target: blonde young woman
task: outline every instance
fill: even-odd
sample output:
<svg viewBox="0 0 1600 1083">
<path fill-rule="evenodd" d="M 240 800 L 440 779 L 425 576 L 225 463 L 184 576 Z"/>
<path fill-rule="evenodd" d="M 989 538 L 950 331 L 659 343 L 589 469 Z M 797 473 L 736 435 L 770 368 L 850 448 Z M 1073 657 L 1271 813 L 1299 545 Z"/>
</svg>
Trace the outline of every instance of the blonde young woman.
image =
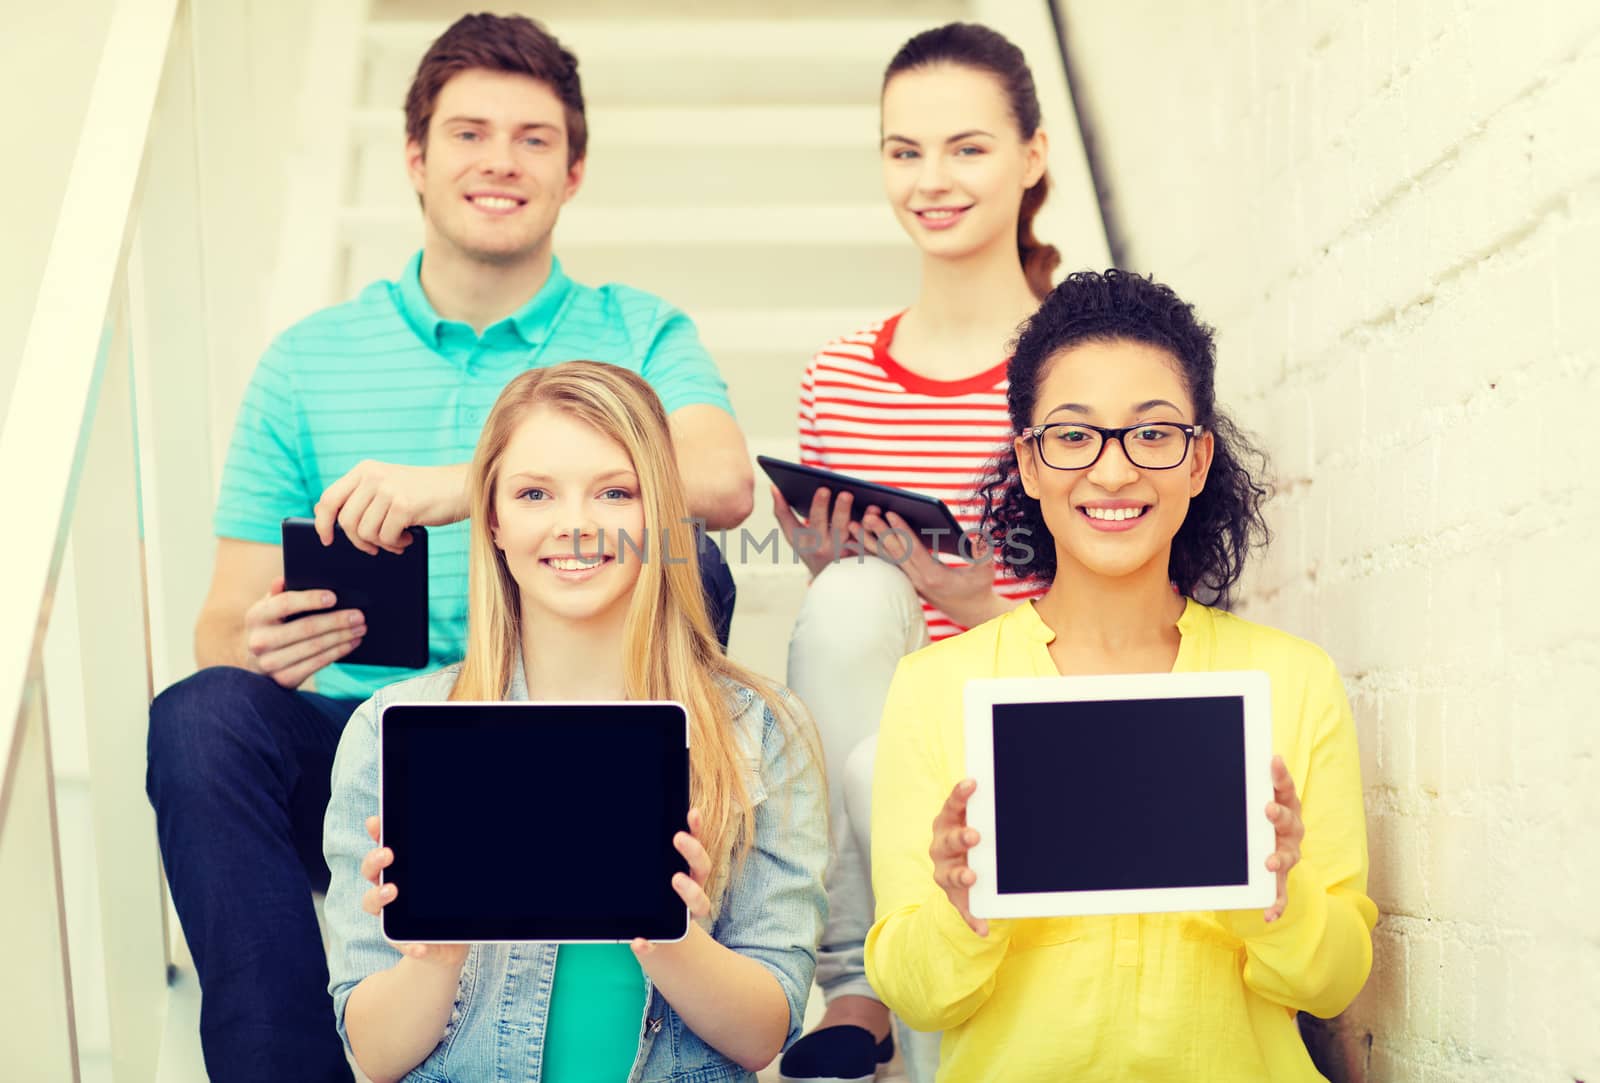
<svg viewBox="0 0 1600 1083">
<path fill-rule="evenodd" d="M 618 533 L 683 546 L 688 515 L 662 405 L 642 379 L 612 365 L 572 362 L 526 373 L 507 385 L 486 422 L 471 468 L 470 610 L 467 654 L 462 664 L 383 689 L 360 707 L 347 727 L 335 763 L 324 847 L 332 877 L 326 905 L 333 938 L 329 969 L 338 1030 L 357 1063 L 373 1080 L 497 1080 L 513 1064 L 517 1078 L 590 1081 L 691 1078 L 702 1083 L 752 1079 L 799 1030 L 825 907 L 821 878 L 827 855 L 825 784 L 810 724 L 784 690 L 728 661 L 718 649 L 693 562 L 618 558 Z M 383 940 L 378 914 L 406 885 L 377 882 L 393 853 L 377 846 L 377 722 L 385 702 L 427 700 L 672 699 L 685 703 L 691 722 L 691 809 L 675 842 L 691 869 L 672 883 L 697 920 L 681 943 L 614 945 L 396 945 Z M 560 830 L 554 822 L 519 826 L 514 837 L 531 840 L 535 862 L 539 832 Z M 493 831 L 502 825 L 462 823 L 462 832 Z M 552 868 L 548 890 L 560 892 L 562 870 Z"/>
</svg>

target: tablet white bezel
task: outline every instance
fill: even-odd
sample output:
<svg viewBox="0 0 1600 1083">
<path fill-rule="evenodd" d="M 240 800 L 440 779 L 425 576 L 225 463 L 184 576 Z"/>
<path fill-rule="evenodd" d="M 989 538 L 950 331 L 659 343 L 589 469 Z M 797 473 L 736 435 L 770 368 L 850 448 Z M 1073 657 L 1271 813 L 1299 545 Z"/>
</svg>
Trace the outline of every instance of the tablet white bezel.
<svg viewBox="0 0 1600 1083">
<path fill-rule="evenodd" d="M 1268 908 L 1276 897 L 1276 875 L 1264 866 L 1274 847 L 1274 831 L 1264 812 L 1272 796 L 1270 769 L 1272 750 L 1270 685 L 1267 673 L 1259 671 L 973 679 L 965 685 L 965 738 L 967 774 L 978 783 L 967 808 L 967 823 L 979 832 L 981 842 L 969 852 L 969 864 L 977 876 L 968 898 L 972 914 L 985 918 L 1015 918 Z M 1009 893 L 998 892 L 993 731 L 993 706 L 1000 704 L 1237 696 L 1243 699 L 1248 882 L 1221 886 L 1121 890 Z"/>
<path fill-rule="evenodd" d="M 690 748 L 691 740 L 687 706 L 675 700 L 628 700 L 621 704 L 611 701 L 583 700 L 548 700 L 454 701 L 403 700 L 384 704 L 379 716 L 377 753 L 379 770 L 378 791 L 380 818 L 385 805 L 385 791 L 383 742 L 385 729 L 384 718 L 390 708 L 444 708 L 467 707 L 479 708 L 578 707 L 628 707 L 669 706 L 677 708 L 684 720 L 684 748 Z M 539 943 L 566 944 L 630 944 L 635 937 L 574 939 L 568 938 L 537 940 L 515 939 L 429 939 L 428 943 L 455 944 L 516 944 Z M 693 918 L 686 903 L 684 909 L 685 920 L 683 934 L 669 939 L 649 939 L 650 943 L 679 943 L 687 937 Z M 390 939 L 384 918 L 388 911 L 380 910 L 380 926 L 386 939 L 394 943 L 405 943 Z M 389 845 L 381 818 L 379 847 Z M 380 885 L 385 882 L 380 872 Z"/>
</svg>

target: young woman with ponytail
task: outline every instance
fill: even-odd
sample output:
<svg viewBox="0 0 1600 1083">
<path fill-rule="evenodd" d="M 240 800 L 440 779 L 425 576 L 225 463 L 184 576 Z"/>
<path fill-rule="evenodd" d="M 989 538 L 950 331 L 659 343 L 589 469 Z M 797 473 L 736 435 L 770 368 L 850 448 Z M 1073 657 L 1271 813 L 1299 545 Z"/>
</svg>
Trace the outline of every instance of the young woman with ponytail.
<svg viewBox="0 0 1600 1083">
<path fill-rule="evenodd" d="M 488 417 L 470 468 L 469 631 L 463 663 L 380 690 L 349 720 L 335 760 L 323 845 L 329 869 L 330 985 L 338 1031 L 361 1069 L 374 1081 L 524 1078 L 591 1082 L 690 1078 L 707 1083 L 748 1083 L 800 1029 L 825 907 L 822 878 L 827 852 L 824 780 L 812 725 L 785 690 L 729 661 L 718 647 L 693 560 L 687 506 L 663 406 L 643 380 L 615 365 L 572 362 L 526 372 L 506 386 Z M 691 872 L 675 874 L 672 885 L 697 919 L 682 942 L 621 945 L 394 945 L 382 938 L 378 913 L 407 885 L 377 882 L 394 857 L 378 840 L 377 721 L 386 702 L 444 700 L 676 700 L 686 705 L 691 726 L 691 808 L 675 841 Z M 460 823 L 460 832 L 505 832 L 508 861 L 540 868 L 540 836 L 562 830 L 561 809 L 521 825 Z M 536 797 L 539 773 L 564 766 L 529 764 L 528 791 Z M 559 893 L 568 870 L 551 867 L 544 890 Z"/>
<path fill-rule="evenodd" d="M 803 463 L 941 497 L 969 530 L 980 525 L 975 492 L 985 465 L 1010 438 L 1006 401 L 1009 342 L 1049 288 L 1060 253 L 1033 237 L 1033 220 L 1048 191 L 1047 142 L 1031 73 L 1020 50 L 998 33 L 980 25 L 955 23 L 920 33 L 905 43 L 886 67 L 881 100 L 881 164 L 890 207 L 921 253 L 920 289 L 909 308 L 825 345 L 808 366 L 801 390 L 799 443 Z M 819 953 L 817 979 L 828 1004 L 821 1024 L 786 1053 L 780 1068 L 786 1080 L 866 1080 L 892 1052 L 889 1014 L 867 981 L 861 951 L 873 917 L 867 838 L 872 746 L 888 684 L 901 655 L 1002 614 L 1037 592 L 979 552 L 972 561 L 936 557 L 919 541 L 899 533 L 907 524 L 868 507 L 852 527 L 850 499 L 819 492 L 811 507 L 791 509 L 774 488 L 774 513 L 814 576 L 790 641 L 788 680 L 817 719 L 829 770 L 835 853 L 828 879 L 830 918 Z M 918 1083 L 931 1079 L 930 1046 L 914 1040 L 906 1051 L 907 1070 Z"/>
</svg>

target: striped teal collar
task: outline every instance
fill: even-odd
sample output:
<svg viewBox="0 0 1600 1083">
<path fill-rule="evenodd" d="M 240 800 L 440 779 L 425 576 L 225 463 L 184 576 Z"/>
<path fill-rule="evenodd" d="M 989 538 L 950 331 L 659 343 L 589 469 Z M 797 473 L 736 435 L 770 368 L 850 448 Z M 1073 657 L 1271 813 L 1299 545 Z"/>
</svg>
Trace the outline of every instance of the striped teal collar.
<svg viewBox="0 0 1600 1083">
<path fill-rule="evenodd" d="M 550 274 L 539 290 L 526 304 L 506 318 L 485 329 L 483 339 L 504 331 L 513 333 L 529 346 L 541 346 L 551 334 L 573 289 L 573 282 L 564 272 L 558 258 L 552 257 Z M 420 270 L 423 253 L 420 249 L 409 261 L 398 280 L 392 284 L 391 294 L 403 317 L 425 343 L 436 349 L 441 345 L 441 328 L 459 322 L 445 319 L 438 314 L 420 284 Z"/>
</svg>

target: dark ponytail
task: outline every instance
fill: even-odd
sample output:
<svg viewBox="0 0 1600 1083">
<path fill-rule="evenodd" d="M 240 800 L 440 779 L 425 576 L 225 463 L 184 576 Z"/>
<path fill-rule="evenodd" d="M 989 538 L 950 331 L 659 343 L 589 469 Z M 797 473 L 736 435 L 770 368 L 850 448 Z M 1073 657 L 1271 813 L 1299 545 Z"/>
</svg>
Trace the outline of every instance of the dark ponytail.
<svg viewBox="0 0 1600 1083">
<path fill-rule="evenodd" d="M 1024 192 L 1021 202 L 1017 230 L 1019 256 L 1027 283 L 1035 295 L 1042 300 L 1052 290 L 1052 274 L 1061 262 L 1061 254 L 1055 246 L 1043 243 L 1034 236 L 1033 227 L 1035 215 L 1048 196 L 1049 178 L 1047 172 L 1031 187 Z"/>
<path fill-rule="evenodd" d="M 897 74 L 941 64 L 950 64 L 991 74 L 999 80 L 1023 140 L 1031 140 L 1040 126 L 1041 112 L 1032 74 L 1020 49 L 996 31 L 980 24 L 955 22 L 924 31 L 909 39 L 892 58 L 884 74 L 884 87 Z M 1051 274 L 1061 262 L 1061 254 L 1054 246 L 1040 242 L 1033 234 L 1034 218 L 1050 191 L 1047 172 L 1022 195 L 1017 230 L 1018 255 L 1027 281 L 1034 294 L 1041 299 L 1051 290 Z"/>
</svg>

